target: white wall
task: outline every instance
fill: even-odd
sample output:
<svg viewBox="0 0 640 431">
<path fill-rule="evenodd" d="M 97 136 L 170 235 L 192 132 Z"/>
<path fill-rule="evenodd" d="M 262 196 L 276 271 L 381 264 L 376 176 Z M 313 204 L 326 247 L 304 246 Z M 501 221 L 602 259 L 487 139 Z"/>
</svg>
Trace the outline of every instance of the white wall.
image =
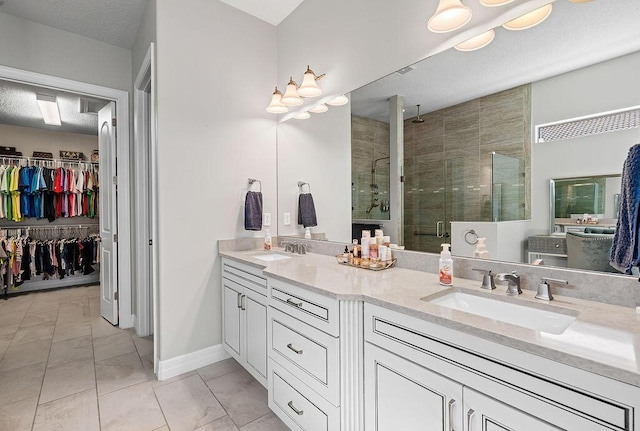
<svg viewBox="0 0 640 431">
<path fill-rule="evenodd" d="M 51 75 L 126 91 L 130 91 L 132 85 L 131 70 L 131 51 L 71 33 L 8 15 L 0 13 L 0 65 Z"/>
<path fill-rule="evenodd" d="M 184 2 L 157 2 L 157 73 L 158 133 L 159 277 L 158 281 L 160 360 L 165 360 L 221 343 L 221 301 L 220 260 L 217 254 L 217 240 L 239 237 L 255 237 L 263 234 L 243 231 L 243 208 L 248 176 L 262 180 L 265 211 L 276 215 L 276 117 L 265 111 L 276 79 L 276 28 L 216 0 L 190 0 L 186 8 Z"/>
<path fill-rule="evenodd" d="M 637 76 L 640 69 L 640 52 L 638 52 L 534 83 L 532 87 L 532 126 L 623 108 L 640 105 L 640 81 Z M 532 225 L 529 234 L 549 232 L 549 179 L 560 178 L 582 176 L 620 174 L 629 148 L 640 141 L 640 132 L 638 128 L 625 131 L 615 132 L 580 138 L 543 143 L 536 143 L 532 140 L 532 159 L 531 164 L 532 176 Z"/>
<path fill-rule="evenodd" d="M 319 226 L 312 228 L 312 232 L 325 233 L 329 240 L 351 241 L 351 119 L 349 104 L 338 107 L 331 107 L 327 113 L 314 114 L 307 120 L 292 119 L 278 125 L 277 139 L 278 143 L 278 235 L 295 235 L 304 234 L 304 228 L 297 224 L 298 181 L 304 181 L 310 184 Z M 291 226 L 283 226 L 283 215 L 286 211 L 291 214 Z M 308 190 L 306 185 L 303 190 Z"/>
<path fill-rule="evenodd" d="M 34 151 L 51 152 L 55 159 L 59 159 L 59 150 L 79 151 L 85 154 L 85 160 L 90 160 L 91 152 L 98 149 L 98 139 L 97 135 L 91 135 L 53 131 L 43 129 L 14 126 L 0 124 L 0 146 L 7 146 L 16 147 L 16 150 L 22 152 L 24 157 L 31 157 Z"/>
<path fill-rule="evenodd" d="M 452 253 L 456 256 L 473 257 L 473 253 L 476 249 L 477 245 L 468 244 L 465 239 L 465 235 L 471 243 L 476 238 L 471 234 L 467 235 L 470 230 L 474 230 L 479 238 L 486 238 L 485 246 L 490 254 L 490 259 L 495 260 L 513 262 L 527 262 L 524 253 L 527 243 L 526 231 L 529 229 L 530 221 L 524 220 L 522 221 L 490 222 L 451 222 L 451 247 Z"/>
<path fill-rule="evenodd" d="M 151 43 L 156 41 L 156 0 L 149 0 L 147 7 L 142 18 L 136 39 L 132 48 L 132 76 L 135 81 L 135 79 Z"/>
</svg>

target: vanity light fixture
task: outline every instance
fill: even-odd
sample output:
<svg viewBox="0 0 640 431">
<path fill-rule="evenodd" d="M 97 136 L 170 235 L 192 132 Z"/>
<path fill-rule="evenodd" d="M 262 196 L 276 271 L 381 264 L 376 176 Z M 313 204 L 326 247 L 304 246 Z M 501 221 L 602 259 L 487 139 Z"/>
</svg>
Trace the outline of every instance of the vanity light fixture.
<svg viewBox="0 0 640 431">
<path fill-rule="evenodd" d="M 503 27 L 508 30 L 516 31 L 528 29 L 533 27 L 539 24 L 545 20 L 551 14 L 552 10 L 552 4 L 550 3 L 523 15 L 502 25 Z"/>
<path fill-rule="evenodd" d="M 281 100 L 282 103 L 288 106 L 298 106 L 304 103 L 297 90 L 297 85 L 295 81 L 290 76 L 290 80 L 287 85 L 285 93 L 282 97 Z"/>
<path fill-rule="evenodd" d="M 454 46 L 454 48 L 460 51 L 472 51 L 480 49 L 486 46 L 494 40 L 495 34 L 494 30 L 492 29 L 488 31 L 474 37 L 465 41 Z"/>
<path fill-rule="evenodd" d="M 428 20 L 428 29 L 435 33 L 443 33 L 453 31 L 462 27 L 471 20 L 472 12 L 471 8 L 463 5 L 460 0 L 440 0 L 436 11 L 432 17 Z"/>
<path fill-rule="evenodd" d="M 308 65 L 304 75 L 302 84 L 298 90 L 298 94 L 303 97 L 316 97 L 322 95 L 322 89 L 318 86 L 317 81 L 323 78 L 325 74 L 318 76 L 312 71 Z"/>
<path fill-rule="evenodd" d="M 304 112 L 300 114 L 295 116 L 294 118 L 296 119 L 303 120 L 309 119 L 312 116 L 308 113 L 310 112 Z"/>
<path fill-rule="evenodd" d="M 345 95 L 342 95 L 337 97 L 326 103 L 327 104 L 331 106 L 341 106 L 346 104 L 350 101 L 349 100 Z"/>
<path fill-rule="evenodd" d="M 36 99 L 43 118 L 45 124 L 50 125 L 61 126 L 61 120 L 58 106 L 56 97 L 54 96 L 40 94 L 36 94 Z"/>
<path fill-rule="evenodd" d="M 328 108 L 326 104 L 321 104 L 311 109 L 310 108 L 308 112 L 315 113 L 322 113 L 327 112 L 329 108 Z"/>
<path fill-rule="evenodd" d="M 288 112 L 287 106 L 281 101 L 282 97 L 282 93 L 276 87 L 272 97 L 271 103 L 269 105 L 266 109 L 267 112 L 272 113 L 279 114 Z"/>
<path fill-rule="evenodd" d="M 480 4 L 487 7 L 495 7 L 505 5 L 512 2 L 514 0 L 480 0 Z"/>
</svg>

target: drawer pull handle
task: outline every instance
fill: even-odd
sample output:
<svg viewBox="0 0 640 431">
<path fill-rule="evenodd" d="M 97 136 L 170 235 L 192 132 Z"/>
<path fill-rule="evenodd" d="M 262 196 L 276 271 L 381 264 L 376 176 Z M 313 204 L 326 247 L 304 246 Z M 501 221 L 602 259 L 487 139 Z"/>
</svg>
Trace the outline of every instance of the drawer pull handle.
<svg viewBox="0 0 640 431">
<path fill-rule="evenodd" d="M 303 304 L 302 302 L 297 303 L 290 298 L 289 297 L 286 301 L 287 303 L 292 305 L 298 308 L 302 308 Z"/>
<path fill-rule="evenodd" d="M 241 300 L 242 294 L 238 292 L 237 295 L 237 308 L 241 308 Z"/>
<path fill-rule="evenodd" d="M 288 404 L 288 405 L 296 414 L 300 416 L 303 415 L 304 411 L 303 410 L 299 410 L 293 405 L 293 401 L 289 401 Z"/>
<path fill-rule="evenodd" d="M 471 420 L 475 413 L 476 412 L 472 409 L 469 409 L 467 413 L 467 431 L 471 431 Z"/>
<path fill-rule="evenodd" d="M 241 295 L 241 300 L 240 302 L 241 306 L 241 310 L 245 311 L 246 309 L 246 295 L 244 294 Z"/>
<path fill-rule="evenodd" d="M 451 431 L 455 431 L 453 427 L 453 410 L 456 403 L 456 400 L 452 399 L 448 402 L 448 410 L 449 430 Z"/>
<path fill-rule="evenodd" d="M 303 354 L 303 350 L 299 350 L 294 347 L 293 347 L 292 343 L 289 343 L 287 346 L 288 348 L 294 352 L 299 355 L 301 355 Z"/>
</svg>

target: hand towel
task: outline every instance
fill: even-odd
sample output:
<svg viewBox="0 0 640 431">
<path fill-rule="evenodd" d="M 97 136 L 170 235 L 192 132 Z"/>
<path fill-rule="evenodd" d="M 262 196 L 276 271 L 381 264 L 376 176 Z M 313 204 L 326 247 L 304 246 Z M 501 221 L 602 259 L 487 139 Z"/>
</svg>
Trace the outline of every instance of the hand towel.
<svg viewBox="0 0 640 431">
<path fill-rule="evenodd" d="M 246 195 L 245 204 L 245 217 L 244 215 L 245 230 L 259 231 L 262 230 L 262 222 L 263 204 L 262 193 L 260 192 L 248 191 Z"/>
<path fill-rule="evenodd" d="M 631 275 L 631 268 L 638 265 L 640 258 L 640 244 L 638 236 L 638 221 L 640 201 L 640 143 L 630 148 L 626 161 L 623 165 L 621 195 L 618 219 L 612 247 L 610 254 L 610 264 L 619 271 Z"/>
<path fill-rule="evenodd" d="M 302 224 L 304 228 L 317 226 L 317 220 L 313 198 L 310 193 L 304 193 L 299 195 L 298 210 L 298 224 Z"/>
</svg>

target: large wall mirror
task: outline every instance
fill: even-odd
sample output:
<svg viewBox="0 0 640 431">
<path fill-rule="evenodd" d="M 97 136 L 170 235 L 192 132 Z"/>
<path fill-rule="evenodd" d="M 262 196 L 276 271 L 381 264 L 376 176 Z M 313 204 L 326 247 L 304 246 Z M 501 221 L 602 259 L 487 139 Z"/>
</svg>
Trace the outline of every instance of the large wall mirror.
<svg viewBox="0 0 640 431">
<path fill-rule="evenodd" d="M 635 124 L 604 133 L 584 133 L 539 137 L 538 126 L 601 116 L 622 109 L 640 106 L 640 25 L 640 11 L 635 0 L 554 3 L 552 15 L 539 26 L 518 33 L 496 28 L 496 39 L 480 51 L 462 52 L 450 49 L 351 92 L 350 109 L 317 115 L 306 121 L 289 120 L 278 127 L 278 212 L 295 211 L 295 181 L 313 177 L 312 190 L 318 212 L 318 226 L 312 229 L 332 241 L 348 243 L 357 235 L 355 225 L 380 224 L 395 242 L 415 251 L 437 252 L 442 242 L 451 242 L 454 255 L 471 256 L 475 248 L 468 233 L 486 237 L 492 259 L 515 262 L 530 262 L 529 237 L 563 237 L 564 232 L 549 231 L 556 218 L 551 216 L 551 179 L 618 177 L 629 148 L 640 141 L 640 131 Z M 283 225 L 279 219 L 279 235 L 303 235 L 302 226 Z M 543 258 L 545 265 L 568 267 L 568 257 Z M 615 224 L 615 216 L 593 211 L 593 220 L 601 213 L 607 228 Z M 607 182 L 606 202 L 614 199 L 616 185 Z M 606 270 L 596 266 L 582 269 Z M 343 172 L 348 160 L 349 172 Z"/>
</svg>

